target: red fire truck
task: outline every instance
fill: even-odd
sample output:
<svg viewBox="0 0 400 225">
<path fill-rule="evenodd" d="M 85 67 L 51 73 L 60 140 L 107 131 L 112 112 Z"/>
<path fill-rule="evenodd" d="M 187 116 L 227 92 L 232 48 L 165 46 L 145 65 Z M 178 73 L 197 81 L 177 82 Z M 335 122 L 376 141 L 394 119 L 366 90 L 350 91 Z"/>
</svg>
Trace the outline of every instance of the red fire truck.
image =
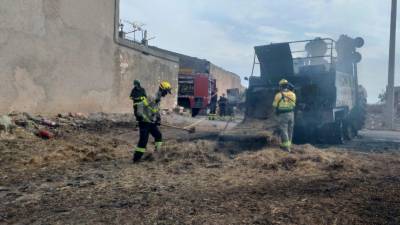
<svg viewBox="0 0 400 225">
<path fill-rule="evenodd" d="M 193 117 L 199 114 L 206 114 L 208 106 L 209 106 L 212 94 L 216 92 L 216 80 L 211 78 L 210 74 L 204 73 L 199 73 L 193 74 L 180 71 L 178 78 L 178 105 L 190 109 Z"/>
</svg>

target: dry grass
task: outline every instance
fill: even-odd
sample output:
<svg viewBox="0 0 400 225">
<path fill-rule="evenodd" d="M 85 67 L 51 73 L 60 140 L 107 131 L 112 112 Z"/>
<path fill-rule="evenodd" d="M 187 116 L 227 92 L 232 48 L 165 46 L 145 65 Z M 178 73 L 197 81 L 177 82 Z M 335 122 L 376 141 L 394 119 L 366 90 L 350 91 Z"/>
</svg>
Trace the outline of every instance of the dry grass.
<svg viewBox="0 0 400 225">
<path fill-rule="evenodd" d="M 136 142 L 135 132 L 129 132 L 129 128 L 109 128 L 98 131 L 81 129 L 77 130 L 68 127 L 60 129 L 55 139 L 42 140 L 22 130 L 0 142 L 0 175 L 2 179 L 0 194 L 3 203 L 0 207 L 0 223 L 11 224 L 400 224 L 400 157 L 399 153 L 370 154 L 356 153 L 333 147 L 323 150 L 307 145 L 295 146 L 291 155 L 274 147 L 269 147 L 256 151 L 243 151 L 230 154 L 213 140 L 178 141 L 173 139 L 167 141 L 162 151 L 154 161 L 145 161 L 136 165 L 131 164 L 131 152 Z M 165 130 L 166 136 L 180 136 L 173 130 Z"/>
</svg>

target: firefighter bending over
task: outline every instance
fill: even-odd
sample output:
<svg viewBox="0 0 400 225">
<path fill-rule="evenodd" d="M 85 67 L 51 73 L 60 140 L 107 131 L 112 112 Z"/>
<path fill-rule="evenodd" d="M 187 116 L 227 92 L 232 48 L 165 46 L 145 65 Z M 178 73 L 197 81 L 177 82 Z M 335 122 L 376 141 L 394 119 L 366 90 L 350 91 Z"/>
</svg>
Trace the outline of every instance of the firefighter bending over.
<svg viewBox="0 0 400 225">
<path fill-rule="evenodd" d="M 133 157 L 133 163 L 138 162 L 142 157 L 145 152 L 148 141 L 149 135 L 150 134 L 154 137 L 155 141 L 155 152 L 159 152 L 162 144 L 162 135 L 158 127 L 161 123 L 160 106 L 161 98 L 166 96 L 167 94 L 171 94 L 171 87 L 170 83 L 166 81 L 162 81 L 159 86 L 159 89 L 154 99 L 142 97 L 142 101 L 136 103 L 137 109 L 137 113 L 139 124 L 140 135 L 138 144 Z"/>
<path fill-rule="evenodd" d="M 279 87 L 280 91 L 276 94 L 273 102 L 273 106 L 275 110 L 278 119 L 281 141 L 281 148 L 286 151 L 290 152 L 290 148 L 292 143 L 292 139 L 294 123 L 294 111 L 296 104 L 296 97 L 295 93 L 288 89 L 290 84 L 286 79 L 282 79 L 279 83 Z"/>
</svg>

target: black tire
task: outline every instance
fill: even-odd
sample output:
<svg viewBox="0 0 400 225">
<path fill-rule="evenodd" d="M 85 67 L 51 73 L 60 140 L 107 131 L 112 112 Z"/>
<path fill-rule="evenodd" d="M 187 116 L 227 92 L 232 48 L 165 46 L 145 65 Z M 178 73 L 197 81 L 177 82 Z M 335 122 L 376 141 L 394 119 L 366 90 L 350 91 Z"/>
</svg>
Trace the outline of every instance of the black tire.
<svg viewBox="0 0 400 225">
<path fill-rule="evenodd" d="M 344 123 L 343 130 L 343 134 L 346 141 L 349 141 L 353 139 L 356 135 L 354 132 L 354 128 L 351 123 Z"/>
<path fill-rule="evenodd" d="M 199 114 L 200 110 L 200 108 L 192 108 L 191 112 L 192 116 L 193 117 L 197 116 Z"/>
<path fill-rule="evenodd" d="M 345 140 L 344 128 L 344 124 L 342 120 L 339 120 L 332 124 L 332 131 L 330 140 L 331 144 L 344 144 Z"/>
</svg>

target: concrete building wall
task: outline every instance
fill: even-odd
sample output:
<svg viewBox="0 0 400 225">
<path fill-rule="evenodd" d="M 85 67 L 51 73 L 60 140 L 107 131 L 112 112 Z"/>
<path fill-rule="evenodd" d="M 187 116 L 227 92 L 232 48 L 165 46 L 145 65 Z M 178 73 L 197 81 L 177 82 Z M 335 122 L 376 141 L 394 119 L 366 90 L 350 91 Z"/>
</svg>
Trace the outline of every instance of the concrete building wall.
<svg viewBox="0 0 400 225">
<path fill-rule="evenodd" d="M 150 52 L 143 54 L 144 50 L 121 46 L 115 42 L 115 19 L 118 14 L 115 10 L 119 0 L 3 0 L 0 5 L 0 113 L 5 113 L 13 110 L 46 113 L 73 111 L 90 112 L 100 111 L 109 112 L 130 112 L 132 107 L 128 97 L 134 78 L 140 79 L 150 94 L 155 91 L 155 87 L 161 78 L 171 81 L 175 87 L 177 78 L 178 64 L 177 59 L 169 57 L 164 58 Z M 167 105 L 171 107 L 176 100 L 170 98 Z"/>
<path fill-rule="evenodd" d="M 170 82 L 173 90 L 172 95 L 168 95 L 161 103 L 161 108 L 168 109 L 175 107 L 177 103 L 178 73 L 179 68 L 178 63 L 168 60 L 161 60 L 157 57 L 145 55 L 141 53 L 127 48 L 121 47 L 117 50 L 120 60 L 120 76 L 117 76 L 119 80 L 115 82 L 119 85 L 115 90 L 121 90 L 116 93 L 120 102 L 126 102 L 132 88 L 132 83 L 134 79 L 138 79 L 146 90 L 147 94 L 154 96 L 157 91 L 161 81 L 166 80 Z M 131 110 L 132 107 L 130 103 L 127 109 L 123 110 Z"/>
<path fill-rule="evenodd" d="M 239 88 L 240 91 L 244 91 L 244 87 L 241 85 L 241 81 L 240 77 L 236 74 L 225 70 L 211 63 L 210 68 L 210 73 L 216 81 L 217 85 L 218 92 L 218 96 L 220 96 L 223 94 L 227 94 L 227 89 L 235 88 Z"/>
</svg>

